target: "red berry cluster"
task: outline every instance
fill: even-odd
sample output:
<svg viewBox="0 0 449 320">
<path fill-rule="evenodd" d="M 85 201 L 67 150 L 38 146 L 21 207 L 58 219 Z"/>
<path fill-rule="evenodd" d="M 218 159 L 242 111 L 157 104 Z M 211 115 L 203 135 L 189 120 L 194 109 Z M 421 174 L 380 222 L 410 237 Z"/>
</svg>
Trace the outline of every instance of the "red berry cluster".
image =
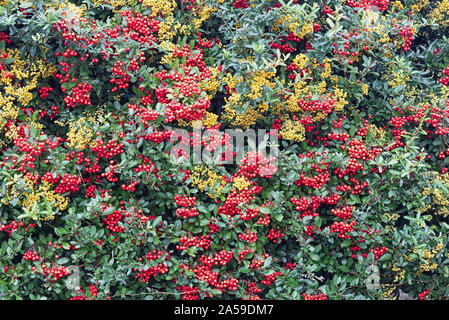
<svg viewBox="0 0 449 320">
<path fill-rule="evenodd" d="M 178 206 L 188 207 L 197 205 L 196 204 L 196 197 L 188 197 L 184 195 L 176 195 L 174 198 L 175 201 Z"/>
<path fill-rule="evenodd" d="M 430 293 L 430 289 L 427 289 L 417 295 L 419 296 L 419 300 L 424 300 L 426 296 Z"/>
<path fill-rule="evenodd" d="M 122 183 L 121 188 L 125 191 L 130 191 L 131 193 L 135 192 L 137 186 L 139 182 L 138 181 L 134 181 L 127 185 L 123 184 Z M 114 178 L 114 180 L 111 180 L 109 177 L 108 180 L 113 182 L 118 180 L 118 178 Z"/>
<path fill-rule="evenodd" d="M 54 192 L 62 194 L 66 192 L 73 193 L 79 191 L 79 186 L 82 182 L 82 178 L 75 175 L 73 175 L 65 174 L 61 179 L 58 186 L 54 189 Z"/>
<path fill-rule="evenodd" d="M 91 285 L 87 287 L 90 289 L 89 290 L 89 294 L 83 292 L 85 291 L 81 288 L 80 288 L 78 292 L 82 294 L 74 297 L 71 297 L 70 300 L 87 300 L 85 299 L 92 300 L 98 296 L 98 290 L 95 285 Z M 110 297 L 108 297 L 107 300 L 110 300 Z M 108 294 L 109 296 L 109 293 Z"/>
<path fill-rule="evenodd" d="M 446 76 L 440 79 L 439 80 L 440 83 L 446 86 L 448 86 L 449 84 L 449 66 L 447 66 L 442 72 L 443 75 L 447 75 Z"/>
<path fill-rule="evenodd" d="M 332 15 L 334 14 L 334 10 L 328 6 L 327 5 L 323 7 L 322 14 L 325 15 Z"/>
<path fill-rule="evenodd" d="M 239 260 L 243 260 L 247 254 L 254 253 L 254 249 L 244 249 L 240 251 L 238 257 Z"/>
<path fill-rule="evenodd" d="M 188 197 L 184 195 L 176 195 L 175 198 L 177 205 L 184 207 L 176 209 L 176 216 L 181 217 L 185 219 L 199 215 L 199 213 L 195 207 L 191 208 L 187 208 L 196 205 L 196 198 L 194 197 Z"/>
<path fill-rule="evenodd" d="M 245 221 L 248 221 L 258 216 L 260 211 L 260 208 L 248 208 L 245 210 L 245 214 L 240 216 L 240 220 L 241 219 Z"/>
<path fill-rule="evenodd" d="M 200 247 L 204 249 L 204 250 L 208 250 L 209 249 L 211 240 L 209 235 L 205 235 L 207 236 L 196 237 L 196 236 L 192 237 L 188 238 L 190 237 L 183 236 L 179 238 L 179 242 L 182 244 L 175 247 L 179 250 L 184 250 L 190 247 L 194 246 L 198 248 Z"/>
<path fill-rule="evenodd" d="M 406 27 L 400 28 L 399 33 L 399 34 L 401 37 L 403 42 L 402 47 L 403 51 L 405 52 L 409 50 L 412 43 L 412 39 L 414 35 L 414 32 L 412 28 L 408 25 L 404 26 Z M 396 28 L 399 28 L 396 26 L 395 24 Z"/>
<path fill-rule="evenodd" d="M 242 233 L 238 235 L 238 238 L 242 240 L 243 241 L 250 242 L 248 243 L 253 243 L 257 241 L 257 236 L 255 232 L 253 231 L 248 232 L 250 233 Z"/>
<path fill-rule="evenodd" d="M 265 275 L 264 277 L 266 278 L 263 280 L 261 280 L 261 283 L 266 285 L 270 285 L 274 282 L 275 282 L 278 276 L 282 276 L 283 274 L 280 272 L 275 272 L 269 275 Z"/>
<path fill-rule="evenodd" d="M 210 220 L 212 221 L 207 224 L 207 225 L 209 228 L 209 232 L 210 234 L 217 233 L 218 233 L 220 229 L 218 225 L 216 224 L 214 220 Z"/>
<path fill-rule="evenodd" d="M 147 255 L 145 255 L 145 258 L 150 261 L 157 260 L 155 259 L 160 259 L 161 257 L 165 255 L 164 261 L 169 259 L 169 255 L 168 252 L 161 251 L 154 249 L 153 250 L 147 253 Z"/>
<path fill-rule="evenodd" d="M 350 238 L 350 236 L 346 233 L 351 232 L 354 230 L 354 226 L 357 222 L 354 220 L 349 222 L 349 223 L 345 221 L 339 222 L 334 222 L 329 228 L 330 232 L 333 233 L 338 233 L 337 237 L 342 238 Z"/>
<path fill-rule="evenodd" d="M 234 278 L 231 279 L 223 280 L 219 283 L 214 286 L 219 289 L 226 289 L 230 291 L 236 291 L 238 288 L 238 280 Z"/>
<path fill-rule="evenodd" d="M 257 286 L 255 282 L 249 282 L 248 285 L 248 292 L 255 294 L 262 292 L 262 289 L 258 287 Z"/>
<path fill-rule="evenodd" d="M 380 11 L 384 11 L 388 9 L 389 3 L 390 0 L 358 0 L 360 1 L 354 0 L 347 0 L 347 5 L 354 8 L 359 7 L 364 8 L 368 8 L 372 6 L 376 6 Z"/>
<path fill-rule="evenodd" d="M 328 170 L 327 172 L 328 164 L 323 162 L 317 165 L 311 164 L 311 166 L 317 174 L 316 176 L 310 177 L 309 177 L 305 174 L 300 173 L 300 178 L 294 182 L 298 187 L 303 186 L 311 187 L 314 189 L 320 190 L 324 184 L 328 182 L 330 180 L 330 176 Z"/>
<path fill-rule="evenodd" d="M 153 33 L 157 33 L 159 29 L 159 21 L 151 16 L 145 16 L 138 12 L 133 12 L 129 10 L 121 10 L 120 13 L 122 17 L 126 17 L 127 23 L 127 28 L 123 28 L 123 32 L 133 40 L 137 41 L 142 44 L 149 44 L 156 43 L 157 40 Z"/>
<path fill-rule="evenodd" d="M 86 83 L 79 83 L 76 87 L 72 88 L 72 93 L 64 98 L 64 102 L 66 103 L 67 107 L 75 107 L 78 105 L 91 105 L 90 94 L 91 89 L 92 91 L 93 86 Z"/>
<path fill-rule="evenodd" d="M 255 199 L 257 194 L 261 191 L 261 187 L 257 186 L 254 186 L 247 190 L 238 191 L 234 189 L 230 191 L 223 205 L 218 208 L 218 214 L 224 214 L 228 216 L 232 216 L 237 215 L 243 216 L 241 208 L 240 208 L 242 204 L 247 205 L 250 201 Z"/>
<path fill-rule="evenodd" d="M 115 88 L 114 86 L 111 91 L 114 92 L 118 90 L 119 89 L 126 89 L 129 85 L 130 77 L 127 73 L 125 69 L 123 67 L 125 66 L 125 62 L 120 61 L 116 61 L 113 66 L 110 70 L 114 77 L 112 77 L 109 81 L 110 83 L 115 84 Z"/>
<path fill-rule="evenodd" d="M 47 279 L 48 278 L 51 282 L 57 281 L 57 280 L 66 276 L 70 273 L 67 267 L 63 266 L 55 265 L 50 268 L 45 264 L 42 264 L 42 269 L 43 273 Z"/>
<path fill-rule="evenodd" d="M 335 208 L 331 210 L 331 213 L 341 219 L 350 219 L 352 216 L 352 210 L 355 208 L 352 206 L 346 206 L 342 208 Z"/>
<path fill-rule="evenodd" d="M 237 9 L 244 9 L 249 7 L 249 6 L 247 2 L 247 0 L 235 0 L 233 3 L 234 8 Z"/>
<path fill-rule="evenodd" d="M 374 258 L 377 260 L 383 255 L 387 252 L 388 252 L 388 248 L 387 248 L 385 246 L 379 247 L 377 247 L 373 249 L 369 250 L 374 253 Z"/>
<path fill-rule="evenodd" d="M 312 94 L 310 94 L 303 98 L 299 99 L 297 102 L 299 107 L 305 112 L 309 111 L 310 112 L 319 112 L 325 114 L 331 114 L 334 109 L 335 100 L 333 99 L 322 100 L 316 99 L 312 99 Z M 309 120 L 308 121 L 309 118 L 299 120 L 304 124 L 307 124 Z"/>
<path fill-rule="evenodd" d="M 6 41 L 4 42 L 8 44 L 12 42 L 11 41 L 9 38 L 9 35 L 4 32 L 1 32 L 0 35 L 0 41 Z"/>
<path fill-rule="evenodd" d="M 295 263 L 287 262 L 283 268 L 287 270 L 293 270 L 296 266 L 296 264 Z"/>
<path fill-rule="evenodd" d="M 272 227 L 269 231 L 268 235 L 267 233 L 267 238 L 273 241 L 273 243 L 277 243 L 278 239 L 285 236 L 285 234 L 278 230 L 276 232 Z"/>
<path fill-rule="evenodd" d="M 24 226 L 24 223 L 19 223 L 15 221 L 13 221 L 9 224 L 4 224 L 0 225 L 0 232 L 7 232 L 10 237 L 11 235 L 11 233 L 16 230 L 17 230 L 19 226 Z"/>
<path fill-rule="evenodd" d="M 102 224 L 106 226 L 106 228 L 112 231 L 113 232 L 122 232 L 126 229 L 119 225 L 119 221 L 120 223 L 124 217 L 122 211 L 118 210 L 114 210 L 113 212 L 104 216 L 104 221 L 103 219 Z M 111 207 L 105 206 L 104 206 L 102 210 L 104 212 Z"/>
<path fill-rule="evenodd" d="M 199 296 L 198 294 L 199 288 L 195 286 L 195 287 L 184 285 L 180 286 L 175 287 L 176 290 L 180 290 L 183 293 L 182 298 L 184 300 L 198 300 Z"/>
<path fill-rule="evenodd" d="M 228 264 L 232 259 L 233 258 L 233 254 L 232 250 L 226 251 L 227 250 L 222 250 L 218 253 L 214 255 L 216 256 L 212 257 L 207 257 L 203 255 L 200 257 L 198 261 L 208 266 L 220 265 L 224 266 Z"/>
<path fill-rule="evenodd" d="M 52 87 L 41 87 L 39 90 L 39 96 L 43 99 L 47 99 L 49 95 L 50 92 L 54 90 L 53 89 Z"/>
<path fill-rule="evenodd" d="M 264 264 L 264 260 L 262 259 L 253 259 L 250 264 L 249 267 L 250 269 L 257 270 Z"/>
<path fill-rule="evenodd" d="M 118 170 L 118 166 L 113 163 L 116 163 L 112 160 L 111 159 L 110 164 L 105 170 L 107 170 L 100 175 L 102 177 L 106 177 L 107 180 L 111 182 L 115 182 L 119 180 L 119 178 L 118 177 L 114 177 L 114 173 L 115 175 L 117 168 Z M 135 184 L 131 183 L 131 188 L 134 188 Z"/>
<path fill-rule="evenodd" d="M 107 144 L 103 144 L 105 143 L 100 139 L 96 139 L 96 145 L 91 148 L 91 150 L 95 153 L 97 153 L 98 157 L 103 157 L 107 159 L 109 159 L 115 156 L 124 152 L 123 147 L 125 147 L 123 143 L 118 144 L 114 139 L 110 139 Z"/>
<path fill-rule="evenodd" d="M 168 266 L 162 263 L 160 263 L 156 266 L 147 268 L 147 269 L 143 268 L 138 271 L 138 269 L 134 269 L 135 273 L 136 272 L 135 278 L 140 280 L 142 282 L 148 282 L 151 278 L 156 276 L 159 274 L 164 274 L 168 272 L 169 271 Z"/>
<path fill-rule="evenodd" d="M 265 157 L 262 153 L 254 151 L 249 151 L 246 156 L 242 158 L 239 165 L 238 174 L 243 176 L 247 178 L 253 178 L 258 175 L 263 178 L 269 178 L 276 173 L 278 169 L 275 163 L 276 159 L 275 157 L 269 158 Z"/>
<path fill-rule="evenodd" d="M 270 224 L 271 220 L 269 215 L 268 214 L 264 214 L 264 216 L 259 218 L 257 222 L 255 223 L 259 225 L 263 225 L 265 226 Z"/>
</svg>

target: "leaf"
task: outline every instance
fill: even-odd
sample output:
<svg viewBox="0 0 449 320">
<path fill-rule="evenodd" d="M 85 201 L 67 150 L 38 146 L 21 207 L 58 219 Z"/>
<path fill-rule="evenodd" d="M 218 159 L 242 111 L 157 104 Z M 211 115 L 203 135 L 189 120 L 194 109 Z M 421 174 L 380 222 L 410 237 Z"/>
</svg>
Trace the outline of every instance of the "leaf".
<svg viewBox="0 0 449 320">
<path fill-rule="evenodd" d="M 390 260 L 392 257 L 392 255 L 388 253 L 384 254 L 380 257 L 378 261 L 382 262 L 383 261 Z"/>
<path fill-rule="evenodd" d="M 272 260 L 272 257 L 271 256 L 267 258 L 264 262 L 264 268 L 268 268 L 271 264 Z"/>
<path fill-rule="evenodd" d="M 271 208 L 267 207 L 260 207 L 260 212 L 266 214 L 270 214 L 271 212 Z"/>
<path fill-rule="evenodd" d="M 351 201 L 352 199 L 355 203 L 360 204 L 361 202 L 360 197 L 358 195 L 354 194 L 351 193 L 350 195 Z"/>
<path fill-rule="evenodd" d="M 311 255 L 310 253 L 310 257 L 314 262 L 315 260 L 315 262 L 320 260 L 320 256 L 318 254 L 312 253 Z"/>
<path fill-rule="evenodd" d="M 350 272 L 350 269 L 345 265 L 341 265 L 337 267 L 337 268 L 346 273 Z"/>
<path fill-rule="evenodd" d="M 317 216 L 315 220 L 315 225 L 319 228 L 321 227 L 323 219 L 322 221 L 322 218 L 319 216 Z"/>
<path fill-rule="evenodd" d="M 108 215 L 114 212 L 115 211 L 115 207 L 113 206 L 108 207 L 106 210 L 103 211 L 103 215 Z"/>
</svg>

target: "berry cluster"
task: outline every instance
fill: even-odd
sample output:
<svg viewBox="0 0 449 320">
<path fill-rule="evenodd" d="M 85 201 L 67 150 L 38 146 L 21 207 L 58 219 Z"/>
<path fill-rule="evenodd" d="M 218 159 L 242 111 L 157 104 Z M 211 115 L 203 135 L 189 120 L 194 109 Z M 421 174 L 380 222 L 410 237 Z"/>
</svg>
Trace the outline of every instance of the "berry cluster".
<svg viewBox="0 0 449 320">
<path fill-rule="evenodd" d="M 90 85 L 86 83 L 79 83 L 76 87 L 72 88 L 72 93 L 64 98 L 64 102 L 66 103 L 67 107 L 75 107 L 78 105 L 91 105 L 90 94 L 91 89 L 92 91 L 92 85 Z"/>
<path fill-rule="evenodd" d="M 42 264 L 42 269 L 43 273 L 47 279 L 48 278 L 51 282 L 54 282 L 61 278 L 62 278 L 66 276 L 70 273 L 68 268 L 64 266 L 55 265 L 49 268 L 46 264 Z"/>
<path fill-rule="evenodd" d="M 262 259 L 253 259 L 250 264 L 249 267 L 250 269 L 257 270 L 264 264 L 264 260 Z"/>
<path fill-rule="evenodd" d="M 41 258 L 34 249 L 33 251 L 29 250 L 23 255 L 23 259 L 29 261 L 39 261 Z"/>
<path fill-rule="evenodd" d="M 231 250 L 227 251 L 226 250 L 222 250 L 218 253 L 214 255 L 216 256 L 212 257 L 207 257 L 203 255 L 200 257 L 198 261 L 208 266 L 219 265 L 225 266 L 226 265 L 230 262 L 233 257 L 233 253 Z"/>
<path fill-rule="evenodd" d="M 272 227 L 269 231 L 268 235 L 267 233 L 267 238 L 274 242 L 272 243 L 277 243 L 279 238 L 284 237 L 285 235 L 285 234 L 278 230 L 276 232 Z"/>
<path fill-rule="evenodd" d="M 418 296 L 419 296 L 419 300 L 424 300 L 426 296 L 430 293 L 430 289 L 427 289 L 422 292 L 420 292 Z"/>
<path fill-rule="evenodd" d="M 283 274 L 280 272 L 274 272 L 274 273 L 267 275 L 263 276 L 266 278 L 263 280 L 261 280 L 261 283 L 265 285 L 270 285 L 274 282 L 275 282 L 278 276 L 282 276 Z"/>
<path fill-rule="evenodd" d="M 190 237 L 183 236 L 179 238 L 179 242 L 182 244 L 175 247 L 179 250 L 184 250 L 190 247 L 194 246 L 198 248 L 200 247 L 204 249 L 204 250 L 208 250 L 210 246 L 211 240 L 209 235 L 205 235 L 207 236 L 196 237 L 196 236 L 192 237 L 188 238 Z"/>
<path fill-rule="evenodd" d="M 302 295 L 305 301 L 306 300 L 327 300 L 327 296 L 323 293 L 317 294 L 309 294 L 303 293 Z"/>
<path fill-rule="evenodd" d="M 253 231 L 248 232 L 250 233 L 242 233 L 238 235 L 238 238 L 249 243 L 253 243 L 257 241 L 257 236 L 255 232 Z"/>
<path fill-rule="evenodd" d="M 354 230 L 354 226 L 357 222 L 354 220 L 349 222 L 349 223 L 345 221 L 339 222 L 334 222 L 329 228 L 330 232 L 333 233 L 338 233 L 337 237 L 341 238 L 345 238 L 347 239 L 351 237 L 347 233 L 351 232 Z"/>
<path fill-rule="evenodd" d="M 342 208 L 335 208 L 331 210 L 331 213 L 341 219 L 350 219 L 352 216 L 352 212 L 354 208 L 353 206 L 346 206 Z"/>
<path fill-rule="evenodd" d="M 77 176 L 78 175 L 73 175 L 65 174 L 61 179 L 58 186 L 54 189 L 54 192 L 62 194 L 67 192 L 72 193 L 79 191 L 79 186 L 82 182 L 82 178 Z"/>
<path fill-rule="evenodd" d="M 183 293 L 182 298 L 184 300 L 198 300 L 199 296 L 198 294 L 199 288 L 195 286 L 195 287 L 184 285 L 180 286 L 175 287 L 176 290 L 180 290 Z"/>
</svg>

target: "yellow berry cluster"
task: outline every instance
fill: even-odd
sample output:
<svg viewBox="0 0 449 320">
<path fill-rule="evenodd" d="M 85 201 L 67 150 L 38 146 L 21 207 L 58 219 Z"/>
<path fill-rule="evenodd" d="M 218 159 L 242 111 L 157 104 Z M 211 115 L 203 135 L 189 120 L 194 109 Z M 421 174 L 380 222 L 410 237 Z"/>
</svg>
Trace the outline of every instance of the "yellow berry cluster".
<svg viewBox="0 0 449 320">
<path fill-rule="evenodd" d="M 303 38 L 307 35 L 313 33 L 313 23 L 306 17 L 304 17 L 304 14 L 296 14 L 286 13 L 279 19 L 273 24 L 272 31 L 275 32 L 279 31 L 282 28 L 286 28 L 298 38 Z"/>
<path fill-rule="evenodd" d="M 394 294 L 396 288 L 394 285 L 386 284 L 381 284 L 382 291 L 382 295 L 385 300 L 396 300 L 397 298 Z"/>
<path fill-rule="evenodd" d="M 240 177 L 235 178 L 233 182 L 233 186 L 240 191 L 245 190 L 247 190 L 250 185 L 250 183 L 246 177 L 244 177 L 240 176 Z"/>
<path fill-rule="evenodd" d="M 390 221 L 394 223 L 396 220 L 400 218 L 400 215 L 396 213 L 388 214 L 390 213 L 384 213 L 383 216 L 386 220 L 390 222 Z"/>
<path fill-rule="evenodd" d="M 305 68 L 307 63 L 309 60 L 309 58 L 304 54 L 301 53 L 297 55 L 296 56 L 293 61 L 293 62 L 299 69 L 303 69 Z"/>
<path fill-rule="evenodd" d="M 429 0 L 421 0 L 416 3 L 410 6 L 411 10 L 415 12 L 419 12 L 425 7 L 429 4 Z"/>
<path fill-rule="evenodd" d="M 251 125 L 255 124 L 258 119 L 262 119 L 264 118 L 254 107 L 250 106 L 249 106 L 245 112 L 241 114 L 237 114 L 232 122 L 232 125 L 236 127 L 240 127 L 245 130 L 249 128 Z"/>
<path fill-rule="evenodd" d="M 364 83 L 362 86 L 362 94 L 364 95 L 368 95 L 369 91 L 369 87 L 368 84 Z"/>
<path fill-rule="evenodd" d="M 274 77 L 275 76 L 275 72 L 270 72 L 263 71 L 250 75 L 250 76 L 248 80 L 250 84 L 251 90 L 251 92 L 245 96 L 248 98 L 256 100 L 262 96 L 262 91 L 264 86 L 273 87 L 274 83 L 270 82 L 269 79 Z"/>
<path fill-rule="evenodd" d="M 94 143 L 92 139 L 94 132 L 86 125 L 93 122 L 87 122 L 86 117 L 82 117 L 75 121 L 70 121 L 69 124 L 70 129 L 67 135 L 68 139 L 68 146 L 75 149 L 82 150 L 89 146 L 92 146 Z M 88 120 L 94 120 L 93 118 Z"/>
<path fill-rule="evenodd" d="M 435 249 L 430 250 L 426 249 L 425 249 L 421 252 L 420 252 L 415 248 L 414 247 L 413 253 L 417 254 L 421 253 L 422 258 L 427 262 L 420 264 L 417 271 L 417 275 L 421 274 L 421 273 L 435 270 L 438 266 L 438 264 L 434 262 L 431 261 L 431 259 L 435 258 L 439 251 L 441 251 L 444 247 L 442 242 L 441 242 L 436 245 Z"/>
<path fill-rule="evenodd" d="M 371 133 L 374 139 L 379 140 L 383 140 L 385 136 L 386 133 L 384 129 L 380 128 L 373 124 L 370 124 L 369 126 L 369 130 Z"/>
<path fill-rule="evenodd" d="M 331 75 L 331 60 L 329 58 L 325 58 L 323 62 L 324 66 L 323 71 L 321 74 L 322 79 L 325 79 L 330 77 Z"/>
<path fill-rule="evenodd" d="M 211 73 L 211 77 L 209 78 L 204 79 L 200 84 L 200 88 L 204 91 L 208 92 L 211 96 L 214 96 L 218 90 L 218 89 L 220 85 L 219 77 L 221 73 L 218 67 L 210 67 L 209 69 Z"/>
<path fill-rule="evenodd" d="M 177 6 L 177 5 L 175 0 L 143 0 L 141 4 L 145 7 L 150 7 L 152 11 L 152 16 L 156 16 L 160 13 L 165 17 L 171 15 L 174 10 Z"/>
<path fill-rule="evenodd" d="M 429 18 L 436 21 L 435 22 L 444 27 L 449 26 L 449 0 L 442 0 L 438 2 L 436 7 L 429 13 L 428 18 Z"/>
<path fill-rule="evenodd" d="M 200 1 L 199 5 L 199 9 L 195 12 L 197 16 L 193 20 L 193 22 L 195 30 L 199 29 L 203 23 L 205 21 L 209 19 L 211 13 L 217 10 L 217 8 L 212 8 L 208 5 L 207 4 L 203 4 Z"/>
<path fill-rule="evenodd" d="M 205 119 L 202 120 L 203 124 L 206 128 L 209 128 L 217 124 L 218 117 L 219 116 L 214 113 L 213 113 L 206 111 L 205 114 Z"/>
<path fill-rule="evenodd" d="M 348 101 L 346 100 L 347 94 L 343 89 L 337 88 L 334 91 L 334 98 L 336 99 L 335 106 L 335 110 L 338 111 L 342 111 L 344 107 L 344 106 L 348 104 Z"/>
<path fill-rule="evenodd" d="M 33 60 L 20 57 L 20 53 L 18 49 L 7 49 L 0 52 L 1 55 L 7 53 L 9 57 L 13 59 L 12 63 L 4 66 L 0 74 L 0 133 L 8 120 L 16 120 L 20 107 L 27 107 L 33 98 L 33 91 L 37 86 L 40 80 L 49 77 L 56 71 L 56 67 L 38 59 L 35 63 L 26 62 Z M 14 136 L 14 130 L 10 135 Z M 6 76 L 8 74 L 13 76 Z"/>
<path fill-rule="evenodd" d="M 298 121 L 288 120 L 283 123 L 283 124 L 279 132 L 280 135 L 283 139 L 297 141 L 295 142 L 300 142 L 304 140 L 305 138 L 305 129 L 303 125 Z"/>
<path fill-rule="evenodd" d="M 394 264 L 392 264 L 391 269 L 395 274 L 394 282 L 398 282 L 403 279 L 405 279 L 405 269 L 398 266 Z"/>
<path fill-rule="evenodd" d="M 7 184 L 7 195 L 6 199 L 2 199 L 2 203 L 8 205 L 12 199 L 21 197 L 20 204 L 24 209 L 33 211 L 33 217 L 36 217 L 40 214 L 37 211 L 37 204 L 43 201 L 47 201 L 53 208 L 62 211 L 66 209 L 68 205 L 68 199 L 62 195 L 58 194 L 51 190 L 52 184 L 44 180 L 38 187 L 33 179 L 32 181 L 26 177 L 23 179 L 24 183 L 17 186 L 17 184 L 14 180 L 8 181 L 13 184 Z M 44 220 L 53 219 L 54 215 L 50 214 L 45 216 Z"/>
<path fill-rule="evenodd" d="M 400 10 L 404 9 L 404 7 L 401 1 L 399 0 L 397 0 L 393 2 L 392 5 L 393 8 Z"/>
</svg>

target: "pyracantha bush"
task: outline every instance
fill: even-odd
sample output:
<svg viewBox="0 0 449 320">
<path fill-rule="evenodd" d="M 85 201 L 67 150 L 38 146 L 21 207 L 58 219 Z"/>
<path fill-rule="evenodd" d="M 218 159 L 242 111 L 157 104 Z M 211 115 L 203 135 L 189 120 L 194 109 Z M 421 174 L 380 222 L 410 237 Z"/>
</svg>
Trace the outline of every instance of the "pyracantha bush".
<svg viewBox="0 0 449 320">
<path fill-rule="evenodd" d="M 418 0 L 288 0 L 141 0 L 33 1 L 1 0 L 0 5 L 0 299 L 302 299 L 306 300 L 375 299 L 447 299 L 449 295 L 449 214 L 449 1 Z M 263 131 L 277 154 L 236 146 L 230 133 L 239 130 Z M 196 149 L 209 161 L 198 161 Z"/>
</svg>

